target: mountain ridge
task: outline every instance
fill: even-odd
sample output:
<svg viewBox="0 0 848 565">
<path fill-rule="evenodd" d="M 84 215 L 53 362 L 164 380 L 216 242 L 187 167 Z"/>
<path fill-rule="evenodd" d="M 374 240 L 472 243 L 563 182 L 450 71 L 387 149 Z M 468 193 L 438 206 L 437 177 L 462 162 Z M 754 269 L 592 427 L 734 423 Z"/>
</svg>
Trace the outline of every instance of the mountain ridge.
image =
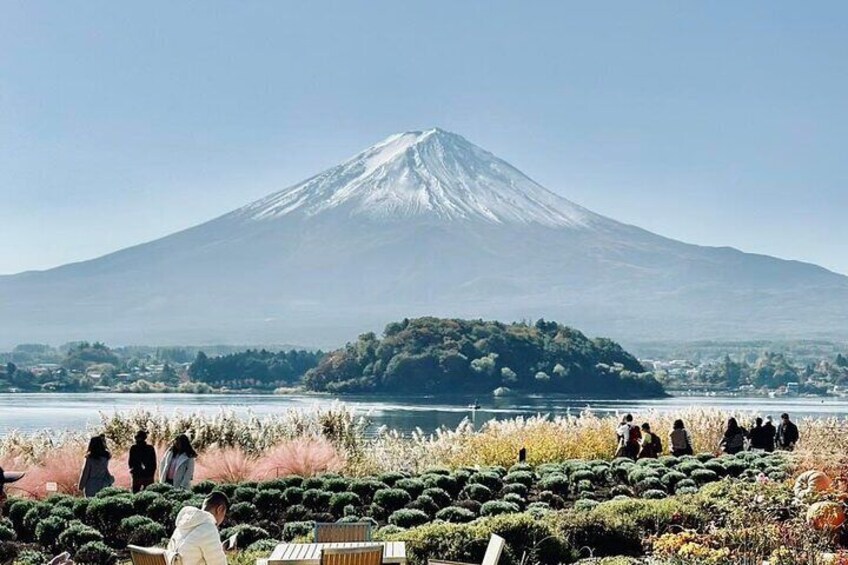
<svg viewBox="0 0 848 565">
<path fill-rule="evenodd" d="M 504 320 L 554 318 L 595 335 L 607 335 L 619 340 L 668 338 L 840 336 L 848 334 L 842 321 L 848 316 L 848 278 L 815 265 L 723 248 L 683 243 L 592 212 L 549 191 L 501 159 L 457 135 L 436 129 L 396 134 L 313 177 L 194 227 L 90 260 L 0 278 L 0 344 L 98 338 L 114 343 L 239 343 L 278 341 L 333 347 L 361 331 L 380 329 L 390 320 L 426 315 Z"/>
</svg>

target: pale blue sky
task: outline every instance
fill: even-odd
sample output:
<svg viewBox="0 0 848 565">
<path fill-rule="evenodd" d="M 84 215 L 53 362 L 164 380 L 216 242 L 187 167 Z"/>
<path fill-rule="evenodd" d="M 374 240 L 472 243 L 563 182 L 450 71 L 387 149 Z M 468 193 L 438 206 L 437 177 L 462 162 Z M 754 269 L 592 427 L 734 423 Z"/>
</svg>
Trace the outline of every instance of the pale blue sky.
<svg viewBox="0 0 848 565">
<path fill-rule="evenodd" d="M 848 4 L 781 2 L 589 2 L 440 2 L 82 2 L 0 2 L 0 239 L 0 274 L 89 258 L 190 226 L 308 177 L 394 132 L 438 126 L 456 132 L 501 156 L 547 187 L 602 214 L 693 243 L 721 245 L 814 262 L 848 274 L 848 161 L 844 144 L 848 126 Z"/>
</svg>

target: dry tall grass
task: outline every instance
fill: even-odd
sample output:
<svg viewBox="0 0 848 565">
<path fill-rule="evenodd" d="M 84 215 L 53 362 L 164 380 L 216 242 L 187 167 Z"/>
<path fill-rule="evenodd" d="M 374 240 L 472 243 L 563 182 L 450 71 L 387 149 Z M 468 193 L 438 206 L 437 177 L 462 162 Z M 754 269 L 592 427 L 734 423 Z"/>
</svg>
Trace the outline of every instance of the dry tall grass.
<svg viewBox="0 0 848 565">
<path fill-rule="evenodd" d="M 615 450 L 615 431 L 621 415 L 601 416 L 586 411 L 577 416 L 540 416 L 488 422 L 478 429 L 466 421 L 454 429 L 441 429 L 430 435 L 419 430 L 408 435 L 384 428 L 371 435 L 367 434 L 368 421 L 340 404 L 330 409 L 291 412 L 262 419 L 254 417 L 240 418 L 225 410 L 215 416 L 190 415 L 170 417 L 154 412 L 140 411 L 103 418 L 101 425 L 85 433 L 10 435 L 0 439 L 0 463 L 7 469 L 28 470 L 26 478 L 16 485 L 20 492 L 43 497 L 46 482 L 56 482 L 61 492 L 74 493 L 87 438 L 93 433 L 105 433 L 115 454 L 111 466 L 118 486 L 130 485 L 125 453 L 137 429 L 147 429 L 161 456 L 167 441 L 178 433 L 188 432 L 199 452 L 196 480 L 207 478 L 220 481 L 260 480 L 290 474 L 311 475 L 331 470 L 359 476 L 389 470 L 421 471 L 431 466 L 509 465 L 516 461 L 519 449 L 526 448 L 528 461 L 535 464 L 574 458 L 611 458 Z M 802 440 L 793 456 L 798 470 L 818 468 L 838 477 L 848 472 L 848 419 L 807 419 L 798 420 Z M 731 414 L 717 410 L 688 410 L 673 414 L 650 411 L 634 414 L 634 422 L 650 422 L 653 430 L 666 440 L 675 418 L 683 419 L 691 433 L 697 452 L 716 452 L 728 417 L 734 416 L 745 426 L 753 419 L 754 414 Z"/>
</svg>

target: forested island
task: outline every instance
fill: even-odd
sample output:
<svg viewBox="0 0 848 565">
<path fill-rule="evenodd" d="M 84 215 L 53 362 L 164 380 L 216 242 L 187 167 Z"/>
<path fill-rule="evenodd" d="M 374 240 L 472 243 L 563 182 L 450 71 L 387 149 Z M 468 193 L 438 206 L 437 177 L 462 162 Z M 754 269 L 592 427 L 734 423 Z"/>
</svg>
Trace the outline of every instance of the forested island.
<svg viewBox="0 0 848 565">
<path fill-rule="evenodd" d="M 663 387 L 634 357 L 612 340 L 601 338 L 590 339 L 579 331 L 541 318 L 534 324 L 424 317 L 388 324 L 381 339 L 373 333 L 362 334 L 357 341 L 326 355 L 317 366 L 306 374 L 304 385 L 308 390 L 334 392 L 450 393 L 484 393 L 514 391 L 524 393 L 547 392 L 580 395 L 627 397 L 653 397 L 665 395 Z"/>
</svg>

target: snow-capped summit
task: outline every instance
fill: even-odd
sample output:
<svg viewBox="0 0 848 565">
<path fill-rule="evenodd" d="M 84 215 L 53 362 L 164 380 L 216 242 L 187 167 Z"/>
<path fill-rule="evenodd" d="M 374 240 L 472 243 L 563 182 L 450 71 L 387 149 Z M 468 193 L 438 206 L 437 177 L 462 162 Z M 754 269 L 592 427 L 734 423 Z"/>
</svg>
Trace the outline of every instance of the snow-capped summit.
<svg viewBox="0 0 848 565">
<path fill-rule="evenodd" d="M 276 218 L 297 212 L 310 216 L 332 209 L 346 210 L 350 214 L 388 220 L 413 217 L 430 216 L 448 220 L 481 220 L 494 223 L 540 224 L 547 226 L 583 226 L 596 216 L 587 210 L 547 190 L 506 162 L 456 134 L 435 128 L 424 131 L 411 131 L 393 135 L 340 164 L 301 183 L 273 194 L 241 209 L 239 213 L 255 219 Z"/>
</svg>

